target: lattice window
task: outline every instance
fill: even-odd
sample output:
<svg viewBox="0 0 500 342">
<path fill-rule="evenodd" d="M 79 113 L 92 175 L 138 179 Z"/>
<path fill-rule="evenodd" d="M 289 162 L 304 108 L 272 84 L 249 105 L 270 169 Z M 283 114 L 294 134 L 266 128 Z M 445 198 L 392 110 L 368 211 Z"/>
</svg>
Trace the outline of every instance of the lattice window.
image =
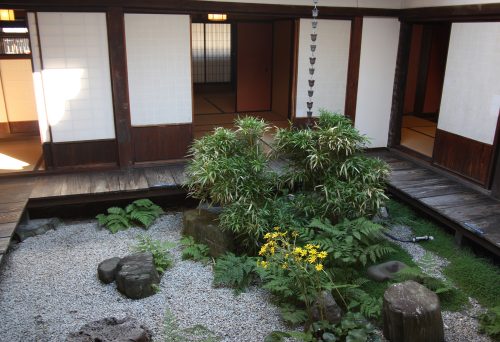
<svg viewBox="0 0 500 342">
<path fill-rule="evenodd" d="M 194 23 L 192 26 L 192 55 L 193 81 L 196 83 L 222 83 L 231 81 L 231 24 L 206 24 Z"/>
</svg>

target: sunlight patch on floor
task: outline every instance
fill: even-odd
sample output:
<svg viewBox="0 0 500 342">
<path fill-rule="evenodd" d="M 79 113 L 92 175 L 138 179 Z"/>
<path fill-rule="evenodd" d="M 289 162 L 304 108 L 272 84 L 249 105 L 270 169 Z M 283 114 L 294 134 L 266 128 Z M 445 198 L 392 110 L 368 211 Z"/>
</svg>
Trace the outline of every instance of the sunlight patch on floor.
<svg viewBox="0 0 500 342">
<path fill-rule="evenodd" d="M 30 164 L 18 159 L 12 157 L 2 153 L 0 153 L 0 169 L 3 170 L 21 170 L 25 167 L 30 165 Z"/>
</svg>

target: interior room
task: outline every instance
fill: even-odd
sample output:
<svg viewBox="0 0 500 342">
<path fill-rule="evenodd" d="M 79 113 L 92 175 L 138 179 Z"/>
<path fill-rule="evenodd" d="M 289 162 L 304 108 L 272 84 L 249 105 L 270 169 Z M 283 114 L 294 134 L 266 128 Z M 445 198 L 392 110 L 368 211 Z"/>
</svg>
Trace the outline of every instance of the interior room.
<svg viewBox="0 0 500 342">
<path fill-rule="evenodd" d="M 291 109 L 291 88 L 293 63 L 294 25 L 293 20 L 265 20 L 255 21 L 250 18 L 230 17 L 219 14 L 219 21 L 206 20 L 210 17 L 195 17 L 191 26 L 192 48 L 192 65 L 194 120 L 194 134 L 196 138 L 210 131 L 215 127 L 232 127 L 235 117 L 243 115 L 251 115 L 263 118 L 274 125 L 282 127 L 288 125 Z"/>
<path fill-rule="evenodd" d="M 439 114 L 450 34 L 450 24 L 414 24 L 412 30 L 410 52 L 406 85 L 400 145 L 413 151 L 427 158 L 432 158 Z"/>
<path fill-rule="evenodd" d="M 28 171 L 35 171 L 44 169 L 34 92 L 30 46 L 25 11 L 11 11 L 10 15 L 1 15 L 0 28 L 0 174 Z"/>
</svg>

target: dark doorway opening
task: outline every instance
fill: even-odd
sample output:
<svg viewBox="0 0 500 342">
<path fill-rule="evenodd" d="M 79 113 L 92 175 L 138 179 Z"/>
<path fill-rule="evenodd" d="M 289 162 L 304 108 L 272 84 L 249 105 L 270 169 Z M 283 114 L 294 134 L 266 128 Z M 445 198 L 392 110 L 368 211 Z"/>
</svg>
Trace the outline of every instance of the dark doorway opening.
<svg viewBox="0 0 500 342">
<path fill-rule="evenodd" d="M 400 145 L 428 159 L 432 159 L 443 86 L 451 27 L 450 23 L 434 23 L 432 24 L 413 24 L 411 34 L 411 42 L 405 91 Z"/>
</svg>

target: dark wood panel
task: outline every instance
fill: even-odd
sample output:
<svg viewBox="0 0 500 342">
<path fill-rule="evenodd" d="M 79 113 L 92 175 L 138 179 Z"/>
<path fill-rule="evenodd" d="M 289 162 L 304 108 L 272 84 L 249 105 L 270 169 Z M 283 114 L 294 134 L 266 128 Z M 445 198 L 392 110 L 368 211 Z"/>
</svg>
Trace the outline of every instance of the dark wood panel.
<svg viewBox="0 0 500 342">
<path fill-rule="evenodd" d="M 39 134 L 39 128 L 38 121 L 34 120 L 32 121 L 15 121 L 9 122 L 10 129 L 11 133 L 31 133 L 35 135 Z"/>
<path fill-rule="evenodd" d="M 0 134 L 6 134 L 10 133 L 9 124 L 6 122 L 0 122 Z"/>
<path fill-rule="evenodd" d="M 188 148 L 192 141 L 192 124 L 180 124 L 178 125 L 150 126 L 140 127 L 132 127 L 133 142 L 135 162 L 141 162 L 167 160 L 180 159 L 186 156 Z"/>
<path fill-rule="evenodd" d="M 112 92 L 116 140 L 117 142 L 118 163 L 120 167 L 125 168 L 132 164 L 133 155 L 132 154 L 132 144 L 130 111 L 128 87 L 128 75 L 126 55 L 126 49 L 124 19 L 123 9 L 118 7 L 110 7 L 107 12 L 107 25 L 109 48 L 109 52 Z"/>
<path fill-rule="evenodd" d="M 107 164 L 105 165 L 116 165 L 118 156 L 117 153 L 116 142 L 113 138 L 109 140 L 82 141 L 76 142 L 71 142 L 51 143 L 50 148 L 53 167 L 58 168 L 71 168 L 93 166 Z"/>
<path fill-rule="evenodd" d="M 351 118 L 353 124 L 355 121 L 357 98 L 358 85 L 361 48 L 362 33 L 363 17 L 356 17 L 352 20 L 351 27 L 351 31 L 349 55 L 347 83 L 345 106 L 345 115 Z"/>
<path fill-rule="evenodd" d="M 493 156 L 493 146 L 438 129 L 437 128 L 433 156 L 433 162 L 437 165 L 474 181 L 484 186 L 488 184 L 489 171 Z"/>
</svg>

